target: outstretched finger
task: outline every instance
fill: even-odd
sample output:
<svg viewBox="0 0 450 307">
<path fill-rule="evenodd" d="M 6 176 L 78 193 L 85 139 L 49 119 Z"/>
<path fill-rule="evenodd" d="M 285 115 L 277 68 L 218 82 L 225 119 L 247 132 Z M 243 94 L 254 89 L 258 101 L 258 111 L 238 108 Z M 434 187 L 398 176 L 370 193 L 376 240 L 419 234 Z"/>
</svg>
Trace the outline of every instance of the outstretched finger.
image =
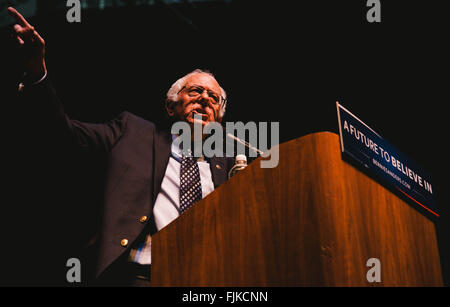
<svg viewBox="0 0 450 307">
<path fill-rule="evenodd" d="M 26 20 L 17 10 L 12 7 L 8 7 L 8 10 L 11 16 L 14 17 L 17 22 L 21 25 L 25 27 L 31 27 L 31 26 Z"/>
</svg>

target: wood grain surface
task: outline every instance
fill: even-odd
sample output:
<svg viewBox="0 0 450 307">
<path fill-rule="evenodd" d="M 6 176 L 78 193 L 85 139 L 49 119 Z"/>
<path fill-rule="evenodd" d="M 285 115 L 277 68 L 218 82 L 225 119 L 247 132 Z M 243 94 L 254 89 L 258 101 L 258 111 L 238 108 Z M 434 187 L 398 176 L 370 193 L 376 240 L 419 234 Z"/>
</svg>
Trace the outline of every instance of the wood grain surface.
<svg viewBox="0 0 450 307">
<path fill-rule="evenodd" d="M 258 159 L 170 224 L 152 237 L 152 282 L 154 286 L 442 286 L 442 274 L 434 223 L 371 178 L 342 160 L 338 136 L 332 133 L 323 132 L 310 135 L 279 145 L 280 163 L 274 169 L 262 169 Z M 378 258 L 380 262 L 381 282 L 368 283 L 366 276 L 369 269 L 366 265 L 368 258 Z"/>
</svg>

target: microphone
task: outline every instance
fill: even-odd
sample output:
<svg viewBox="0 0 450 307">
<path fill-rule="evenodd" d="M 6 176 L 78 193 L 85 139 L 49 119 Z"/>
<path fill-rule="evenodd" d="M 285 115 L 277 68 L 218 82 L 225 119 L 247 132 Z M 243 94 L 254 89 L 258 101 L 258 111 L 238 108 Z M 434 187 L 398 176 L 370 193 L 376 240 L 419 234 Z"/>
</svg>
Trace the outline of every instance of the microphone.
<svg viewBox="0 0 450 307">
<path fill-rule="evenodd" d="M 226 136 L 242 144 L 248 148 L 255 152 L 261 156 L 263 156 L 265 153 L 257 148 L 251 145 L 247 142 L 237 137 L 230 133 L 227 133 Z"/>
</svg>

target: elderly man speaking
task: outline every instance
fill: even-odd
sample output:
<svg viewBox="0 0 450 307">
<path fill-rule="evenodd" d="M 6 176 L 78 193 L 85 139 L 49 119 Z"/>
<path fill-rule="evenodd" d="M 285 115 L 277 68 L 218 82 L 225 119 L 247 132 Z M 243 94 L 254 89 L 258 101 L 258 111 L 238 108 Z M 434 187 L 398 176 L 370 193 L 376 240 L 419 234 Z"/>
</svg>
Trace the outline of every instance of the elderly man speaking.
<svg viewBox="0 0 450 307">
<path fill-rule="evenodd" d="M 50 109 L 47 120 L 64 136 L 65 142 L 74 148 L 74 152 L 81 148 L 85 151 L 101 157 L 106 163 L 103 199 L 95 207 L 88 209 L 96 212 L 101 211 L 96 222 L 92 224 L 94 229 L 82 229 L 88 236 L 86 248 L 97 251 L 81 264 L 90 266 L 91 275 L 86 277 L 88 285 L 114 285 L 145 286 L 150 284 L 151 252 L 151 235 L 167 225 L 195 203 L 228 179 L 227 175 L 234 163 L 234 159 L 225 157 L 197 158 L 185 155 L 173 141 L 175 137 L 166 129 L 160 129 L 152 123 L 127 112 L 122 113 L 119 117 L 106 124 L 98 124 L 86 123 L 70 119 L 65 113 L 57 97 L 49 79 L 45 63 L 45 41 L 18 11 L 10 7 L 9 12 L 16 20 L 14 27 L 17 44 L 27 52 L 23 62 L 26 77 L 20 87 L 20 93 L 23 97 L 46 104 L 44 109 Z M 212 74 L 201 70 L 195 70 L 175 82 L 168 91 L 165 106 L 169 117 L 174 121 L 183 121 L 192 126 L 196 121 L 204 125 L 213 122 L 221 122 L 224 115 L 226 103 L 226 94 Z M 84 221 L 80 219 L 79 224 L 84 226 Z"/>
</svg>

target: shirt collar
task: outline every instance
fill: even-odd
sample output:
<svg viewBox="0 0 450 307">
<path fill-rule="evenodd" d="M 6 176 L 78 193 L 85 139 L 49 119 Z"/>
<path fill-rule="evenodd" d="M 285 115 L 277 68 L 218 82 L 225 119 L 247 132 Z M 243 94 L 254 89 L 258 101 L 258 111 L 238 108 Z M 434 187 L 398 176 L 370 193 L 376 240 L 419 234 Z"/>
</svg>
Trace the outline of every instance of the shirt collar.
<svg viewBox="0 0 450 307">
<path fill-rule="evenodd" d="M 174 141 L 178 136 L 174 134 L 172 134 L 172 140 L 171 151 L 172 157 L 176 160 L 181 163 L 182 155 L 182 150 L 179 145 L 174 142 Z M 204 156 L 202 155 L 201 157 L 197 158 L 197 162 L 207 162 Z"/>
</svg>

